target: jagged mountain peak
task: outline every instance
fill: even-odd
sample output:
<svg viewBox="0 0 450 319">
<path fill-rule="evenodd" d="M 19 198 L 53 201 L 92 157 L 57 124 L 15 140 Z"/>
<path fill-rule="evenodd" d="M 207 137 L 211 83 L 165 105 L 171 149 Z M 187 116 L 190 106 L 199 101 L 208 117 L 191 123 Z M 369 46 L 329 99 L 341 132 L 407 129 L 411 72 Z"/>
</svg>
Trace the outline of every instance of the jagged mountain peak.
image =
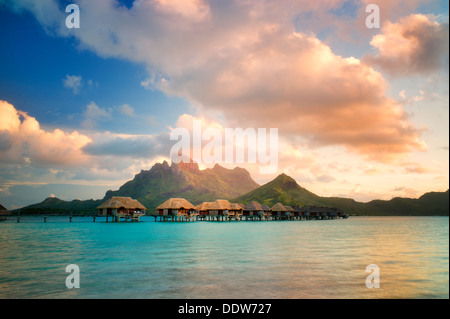
<svg viewBox="0 0 450 319">
<path fill-rule="evenodd" d="M 230 199 L 244 194 L 259 187 L 259 186 L 251 177 L 247 170 L 243 169 L 234 170 L 221 167 L 217 165 L 211 169 L 200 170 L 197 163 L 189 162 L 171 163 L 170 167 L 166 161 L 162 163 L 157 163 L 149 170 L 143 170 L 132 179 L 123 185 L 116 191 L 108 191 L 105 195 L 104 200 L 113 196 L 128 196 L 140 200 L 143 205 L 149 208 L 153 208 L 160 204 L 160 200 L 172 197 L 182 197 L 190 201 L 195 204 L 204 201 L 214 200 L 218 198 Z"/>
</svg>

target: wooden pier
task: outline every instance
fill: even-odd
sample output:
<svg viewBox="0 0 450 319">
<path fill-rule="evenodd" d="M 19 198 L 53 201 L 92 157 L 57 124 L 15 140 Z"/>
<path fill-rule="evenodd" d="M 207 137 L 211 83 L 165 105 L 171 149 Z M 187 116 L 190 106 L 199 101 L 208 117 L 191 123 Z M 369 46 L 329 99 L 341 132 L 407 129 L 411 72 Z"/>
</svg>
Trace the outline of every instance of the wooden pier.
<svg viewBox="0 0 450 319">
<path fill-rule="evenodd" d="M 236 203 L 231 203 L 226 200 L 217 200 L 213 202 L 205 202 L 195 206 L 190 203 L 186 200 L 181 198 L 171 198 L 156 208 L 156 212 L 149 214 L 145 213 L 146 208 L 137 201 L 127 197 L 112 197 L 98 207 L 100 213 L 89 216 L 93 218 L 93 223 L 98 218 L 104 217 L 106 222 L 120 223 L 121 222 L 139 222 L 141 217 L 146 216 L 153 217 L 155 222 L 185 222 L 206 221 L 210 222 L 271 221 L 286 221 L 319 220 L 345 219 L 349 216 L 337 208 L 319 207 L 286 206 L 280 203 L 275 204 L 272 208 L 254 201 L 244 205 Z M 52 215 L 42 212 L 43 223 L 46 223 Z M 68 222 L 72 222 L 74 215 L 71 213 L 68 217 Z M 21 221 L 20 210 L 17 215 L 17 224 Z M 0 221 L 6 220 L 6 216 L 0 214 Z"/>
<path fill-rule="evenodd" d="M 236 221 L 285 221 L 318 220 L 345 219 L 349 216 L 337 208 L 319 207 L 303 207 L 297 206 L 291 207 L 278 203 L 271 208 L 265 205 L 262 205 L 256 202 L 252 202 L 244 206 L 239 204 L 231 203 L 225 200 L 218 200 L 214 202 L 205 202 L 195 207 L 188 202 L 184 200 L 182 208 L 180 199 L 172 199 L 158 207 L 155 213 L 148 215 L 155 218 L 155 221 L 166 222 L 180 222 L 203 221 L 225 222 Z M 176 208 L 176 203 L 180 204 Z"/>
<path fill-rule="evenodd" d="M 115 216 L 94 215 L 86 216 L 73 216 L 49 215 L 40 217 L 43 223 L 51 222 L 53 217 L 63 217 L 67 218 L 67 222 L 71 223 L 74 217 L 91 217 L 93 222 L 100 220 L 108 223 L 131 222 L 140 222 L 141 217 L 146 216 L 154 218 L 154 222 L 233 222 L 249 222 L 288 221 L 326 220 L 337 219 L 345 219 L 349 217 L 346 213 L 338 216 L 313 215 L 283 216 L 258 215 L 250 216 L 241 215 L 227 216 L 219 215 L 221 216 L 213 216 L 196 214 L 192 214 L 188 216 L 177 216 L 154 214 L 150 214 L 146 215 L 142 214 L 143 215 Z M 16 220 L 17 223 L 20 223 L 26 215 L 22 216 L 18 215 L 17 217 L 9 216 Z M 0 222 L 8 220 L 8 216 L 0 216 Z"/>
</svg>

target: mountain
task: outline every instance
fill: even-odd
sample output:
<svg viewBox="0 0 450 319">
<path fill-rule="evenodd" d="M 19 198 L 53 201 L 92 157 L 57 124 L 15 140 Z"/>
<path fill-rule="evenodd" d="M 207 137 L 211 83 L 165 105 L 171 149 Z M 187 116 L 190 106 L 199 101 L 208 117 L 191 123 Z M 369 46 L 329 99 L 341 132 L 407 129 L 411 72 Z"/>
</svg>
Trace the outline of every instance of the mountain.
<svg viewBox="0 0 450 319">
<path fill-rule="evenodd" d="M 251 177 L 247 170 L 237 167 L 233 169 L 227 169 L 217 164 L 212 168 L 200 170 L 197 163 L 189 163 L 169 164 L 165 161 L 156 164 L 149 170 L 143 170 L 117 190 L 108 190 L 103 199 L 82 201 L 78 200 L 70 201 L 64 201 L 57 198 L 48 198 L 40 203 L 28 206 L 20 209 L 21 213 L 55 212 L 68 213 L 72 212 L 83 213 L 94 213 L 101 203 L 112 196 L 128 196 L 139 200 L 149 211 L 153 211 L 160 204 L 171 197 L 183 197 L 195 205 L 205 201 L 213 201 L 219 198 L 228 199 L 244 194 L 260 186 Z"/>
<path fill-rule="evenodd" d="M 297 205 L 304 206 L 315 206 L 336 207 L 341 209 L 348 214 L 367 215 L 410 215 L 449 216 L 449 191 L 443 192 L 433 192 L 427 193 L 417 199 L 405 198 L 394 198 L 388 201 L 384 200 L 374 200 L 367 203 L 358 202 L 350 198 L 330 197 L 322 197 L 315 194 L 298 185 L 294 179 L 284 174 L 283 173 L 270 182 L 244 195 L 232 199 L 233 202 L 239 202 L 245 204 L 251 201 L 257 201 L 270 207 L 279 202 L 291 206 Z"/>
<path fill-rule="evenodd" d="M 182 163 L 169 165 L 165 160 L 163 163 L 157 163 L 149 170 L 143 170 L 130 181 L 121 186 L 119 190 L 106 192 L 104 199 L 105 200 L 113 196 L 128 196 L 138 199 L 143 205 L 152 210 L 165 200 L 172 197 L 180 197 L 186 199 L 195 205 L 205 201 L 212 201 L 219 198 L 224 199 L 230 199 L 234 197 L 239 196 L 259 187 L 259 186 L 251 177 L 247 170 L 241 168 L 227 169 L 217 164 L 212 168 L 200 170 L 197 163 Z"/>
<path fill-rule="evenodd" d="M 423 195 L 417 199 L 403 198 L 394 198 L 388 201 L 378 200 L 374 200 L 365 204 L 364 205 L 364 211 L 368 214 L 389 215 L 387 214 L 398 215 L 408 215 L 449 216 L 449 189 L 445 192 L 430 192 Z"/>
<path fill-rule="evenodd" d="M 358 202 L 350 198 L 330 197 L 322 197 L 311 192 L 297 184 L 295 180 L 285 174 L 280 175 L 270 182 L 261 186 L 254 181 L 246 170 L 241 168 L 227 169 L 218 165 L 208 169 L 200 170 L 196 163 L 183 163 L 170 165 L 165 161 L 156 164 L 149 170 L 143 170 L 132 179 L 121 186 L 118 190 L 106 192 L 104 199 L 94 200 L 82 200 L 65 201 L 55 198 L 47 198 L 43 202 L 25 207 L 20 209 L 21 213 L 94 213 L 101 203 L 112 196 L 129 196 L 138 200 L 152 212 L 161 203 L 171 197 L 182 197 L 194 204 L 198 204 L 204 201 L 212 201 L 218 199 L 227 199 L 231 201 L 245 204 L 251 201 L 257 201 L 270 207 L 279 202 L 288 205 L 338 207 L 348 214 L 367 215 L 449 215 L 449 191 L 427 193 L 417 199 L 405 198 L 394 198 L 390 200 L 374 200 L 367 203 Z"/>
<path fill-rule="evenodd" d="M 237 202 L 245 204 L 251 201 L 257 201 L 262 204 L 272 206 L 279 202 L 288 205 L 298 205 L 305 206 L 322 205 L 321 197 L 299 186 L 295 180 L 285 174 L 281 174 L 270 182 L 244 195 L 233 199 L 233 202 Z"/>
</svg>

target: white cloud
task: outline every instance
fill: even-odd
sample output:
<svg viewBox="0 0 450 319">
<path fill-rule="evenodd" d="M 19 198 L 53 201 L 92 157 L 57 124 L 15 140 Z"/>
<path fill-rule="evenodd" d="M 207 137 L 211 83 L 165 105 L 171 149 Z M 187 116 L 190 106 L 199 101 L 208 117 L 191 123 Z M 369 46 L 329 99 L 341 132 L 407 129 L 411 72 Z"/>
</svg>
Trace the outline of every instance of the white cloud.
<svg viewBox="0 0 450 319">
<path fill-rule="evenodd" d="M 131 117 L 135 116 L 134 109 L 128 104 L 124 104 L 118 108 L 120 113 L 127 116 Z"/>
<path fill-rule="evenodd" d="M 63 80 L 64 87 L 72 89 L 73 93 L 78 95 L 82 86 L 82 76 L 70 75 L 66 75 L 66 78 L 64 79 Z"/>
<path fill-rule="evenodd" d="M 98 121 L 102 121 L 107 120 L 112 118 L 112 109 L 108 108 L 102 108 L 98 106 L 95 102 L 90 102 L 86 107 L 86 108 L 83 114 L 84 118 L 84 119 L 81 124 L 83 128 L 89 129 L 93 129 Z"/>
</svg>

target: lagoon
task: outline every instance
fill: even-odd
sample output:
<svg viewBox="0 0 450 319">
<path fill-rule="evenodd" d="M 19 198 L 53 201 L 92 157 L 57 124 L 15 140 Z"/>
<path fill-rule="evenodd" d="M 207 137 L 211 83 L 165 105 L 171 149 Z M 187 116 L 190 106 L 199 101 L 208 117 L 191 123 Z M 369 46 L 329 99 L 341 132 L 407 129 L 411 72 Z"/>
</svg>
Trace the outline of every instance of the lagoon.
<svg viewBox="0 0 450 319">
<path fill-rule="evenodd" d="M 154 222 L 152 217 L 143 217 L 139 223 L 106 223 L 100 218 L 94 223 L 90 217 L 74 217 L 70 224 L 67 217 L 48 217 L 46 224 L 41 217 L 22 217 L 19 224 L 13 217 L 0 223 L 0 298 L 165 298 L 217 298 L 221 299 L 248 298 L 287 298 L 291 299 L 328 298 L 348 299 L 353 298 L 449 298 L 449 217 L 352 217 L 338 220 L 231 222 Z M 80 288 L 68 289 L 65 284 L 68 274 L 65 270 L 68 264 L 77 264 L 80 270 Z M 380 288 L 366 288 L 366 265 L 376 264 L 380 270 Z"/>
</svg>

